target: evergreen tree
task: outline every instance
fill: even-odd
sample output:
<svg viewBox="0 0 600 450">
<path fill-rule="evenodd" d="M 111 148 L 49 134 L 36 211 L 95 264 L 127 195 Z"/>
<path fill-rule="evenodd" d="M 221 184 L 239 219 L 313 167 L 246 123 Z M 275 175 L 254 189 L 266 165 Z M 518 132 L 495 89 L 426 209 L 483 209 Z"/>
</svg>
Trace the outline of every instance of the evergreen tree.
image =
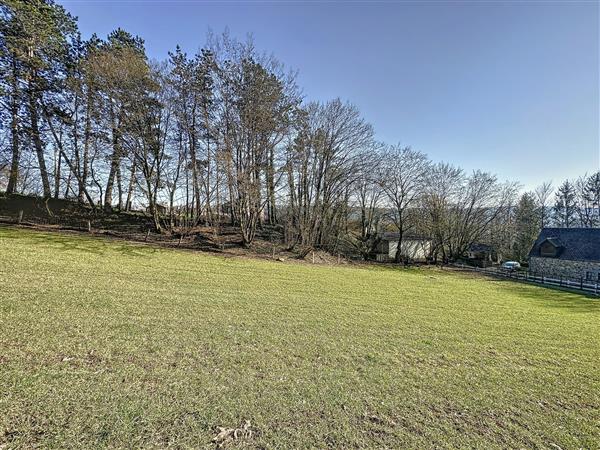
<svg viewBox="0 0 600 450">
<path fill-rule="evenodd" d="M 70 43 L 76 30 L 75 20 L 61 6 L 57 5 L 51 0 L 5 0 L 1 6 L 2 40 L 3 57 L 11 59 L 11 90 L 13 98 L 13 111 L 17 111 L 18 107 L 14 105 L 15 101 L 24 101 L 28 117 L 27 128 L 37 156 L 44 196 L 49 197 L 51 193 L 48 173 L 45 157 L 45 142 L 41 128 L 42 104 L 46 95 L 61 89 L 61 83 L 64 78 L 68 61 Z M 13 159 L 18 159 L 18 135 L 13 131 Z M 23 86 L 24 99 L 17 95 L 19 86 Z M 12 126 L 14 131 L 23 125 L 17 123 Z M 18 118 L 13 114 L 12 120 L 16 122 Z"/>
<path fill-rule="evenodd" d="M 568 228 L 576 226 L 577 200 L 576 190 L 574 184 L 567 180 L 557 189 L 555 196 L 554 216 L 557 226 Z"/>
<path fill-rule="evenodd" d="M 7 193 L 15 193 L 19 174 L 19 166 L 21 150 L 21 141 L 20 137 L 21 125 L 20 111 L 21 99 L 21 90 L 19 86 L 19 79 L 21 68 L 15 53 L 11 48 L 10 44 L 17 29 L 17 25 L 9 10 L 7 5 L 0 5 L 0 96 L 1 100 L 0 104 L 4 107 L 2 113 L 2 123 L 4 124 L 5 116 L 10 125 L 10 166 L 8 170 L 8 178 Z"/>
<path fill-rule="evenodd" d="M 109 149 L 107 157 L 109 164 L 109 169 L 104 192 L 104 206 L 108 211 L 112 208 L 115 183 L 117 190 L 117 207 L 121 210 L 123 205 L 124 183 L 121 165 L 124 158 L 131 155 L 127 155 L 127 140 L 131 118 L 136 116 L 135 112 L 147 97 L 148 89 L 152 84 L 149 65 L 145 53 L 143 40 L 121 29 L 117 29 L 109 35 L 106 42 L 99 43 L 96 48 L 91 49 L 85 65 L 85 70 L 89 80 L 93 80 L 94 90 L 94 106 L 102 123 Z M 131 164 L 130 181 L 135 180 L 136 164 Z"/>
<path fill-rule="evenodd" d="M 600 170 L 589 177 L 587 179 L 583 188 L 583 197 L 587 207 L 586 213 L 590 227 L 600 227 Z"/>
<path fill-rule="evenodd" d="M 533 194 L 527 192 L 522 195 L 517 205 L 515 212 L 515 235 L 514 256 L 516 260 L 524 261 L 537 237 L 540 230 L 539 226 L 540 220 L 540 211 L 536 204 L 535 198 Z"/>
</svg>

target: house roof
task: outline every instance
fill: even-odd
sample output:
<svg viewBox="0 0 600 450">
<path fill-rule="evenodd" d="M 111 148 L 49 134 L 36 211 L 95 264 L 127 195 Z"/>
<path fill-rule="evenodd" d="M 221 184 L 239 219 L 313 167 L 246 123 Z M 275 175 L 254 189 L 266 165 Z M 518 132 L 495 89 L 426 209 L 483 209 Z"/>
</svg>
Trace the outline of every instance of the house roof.
<svg viewBox="0 0 600 450">
<path fill-rule="evenodd" d="M 480 243 L 474 243 L 470 245 L 469 250 L 471 252 L 491 252 L 493 251 L 493 247 L 491 245 Z"/>
<path fill-rule="evenodd" d="M 564 247 L 564 245 L 559 238 L 553 237 L 549 237 L 544 240 L 550 243 L 555 247 L 557 248 Z"/>
<path fill-rule="evenodd" d="M 567 260 L 600 262 L 600 228 L 543 228 L 529 253 L 529 257 L 540 257 L 540 245 L 547 241 L 551 243 L 556 247 L 562 250 L 559 254 L 556 259 Z"/>
</svg>

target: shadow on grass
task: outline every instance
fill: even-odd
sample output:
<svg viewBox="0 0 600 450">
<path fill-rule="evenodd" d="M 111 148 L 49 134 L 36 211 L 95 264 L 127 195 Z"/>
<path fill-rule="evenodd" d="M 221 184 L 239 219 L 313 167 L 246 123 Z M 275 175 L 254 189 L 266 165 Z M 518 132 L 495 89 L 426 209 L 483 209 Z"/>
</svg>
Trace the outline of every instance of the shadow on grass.
<svg viewBox="0 0 600 450">
<path fill-rule="evenodd" d="M 543 307 L 568 309 L 574 312 L 595 312 L 600 313 L 600 298 L 588 293 L 576 290 L 558 287 L 559 286 L 543 285 L 529 282 L 497 277 L 487 274 L 454 270 L 449 270 L 447 273 L 466 279 L 475 280 L 480 280 L 500 287 L 507 292 L 536 303 Z"/>
<path fill-rule="evenodd" d="M 505 290 L 513 294 L 533 302 L 538 305 L 543 307 L 565 309 L 573 312 L 582 313 L 600 313 L 600 298 L 587 294 L 574 292 L 552 287 L 540 286 L 507 280 L 488 280 L 491 282 L 496 282 Z"/>
<path fill-rule="evenodd" d="M 127 256 L 141 257 L 158 252 L 156 248 L 149 246 L 142 246 L 128 243 L 117 245 L 114 241 L 108 240 L 103 236 L 83 236 L 76 234 L 67 234 L 64 232 L 52 232 L 48 233 L 44 232 L 25 230 L 14 228 L 2 227 L 2 239 L 26 239 L 35 245 L 40 244 L 49 245 L 58 250 L 66 252 L 75 251 L 97 255 L 104 255 L 108 250 L 117 252 Z"/>
<path fill-rule="evenodd" d="M 113 245 L 110 248 L 124 255 L 138 257 L 147 256 L 155 253 L 159 250 L 157 248 L 150 246 L 143 246 L 132 244 L 124 244 L 119 246 Z"/>
</svg>

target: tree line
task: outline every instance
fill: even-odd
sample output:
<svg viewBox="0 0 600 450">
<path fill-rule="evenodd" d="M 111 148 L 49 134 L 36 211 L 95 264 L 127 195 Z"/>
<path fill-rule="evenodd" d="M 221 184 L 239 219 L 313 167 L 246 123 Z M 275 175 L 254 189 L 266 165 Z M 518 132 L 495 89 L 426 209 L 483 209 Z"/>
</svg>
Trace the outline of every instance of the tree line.
<svg viewBox="0 0 600 450">
<path fill-rule="evenodd" d="M 279 227 L 287 247 L 305 252 L 316 247 L 338 252 L 343 247 L 367 258 L 372 253 L 383 230 L 397 232 L 399 244 L 409 234 L 433 238 L 432 259 L 457 260 L 476 242 L 487 242 L 520 259 L 541 226 L 598 226 L 599 174 L 564 183 L 554 192 L 550 183 L 518 198 L 518 183 L 501 181 L 493 174 L 481 171 L 469 173 L 451 164 L 431 161 L 425 154 L 408 147 L 377 142 L 373 129 L 354 105 L 336 98 L 325 102 L 305 101 L 296 75 L 273 56 L 257 51 L 251 39 L 240 41 L 227 34 L 209 34 L 202 50 L 191 56 L 176 46 L 164 61 L 149 61 L 143 39 L 119 28 L 103 39 L 95 35 L 83 41 L 74 18 L 63 8 L 50 0 L 5 0 L 0 7 L 0 188 L 9 193 L 31 193 L 46 197 L 75 199 L 97 211 L 129 211 L 145 207 L 158 232 L 190 230 L 201 224 L 218 228 L 227 223 L 238 228 L 243 246 L 250 246 L 260 228 Z"/>
</svg>

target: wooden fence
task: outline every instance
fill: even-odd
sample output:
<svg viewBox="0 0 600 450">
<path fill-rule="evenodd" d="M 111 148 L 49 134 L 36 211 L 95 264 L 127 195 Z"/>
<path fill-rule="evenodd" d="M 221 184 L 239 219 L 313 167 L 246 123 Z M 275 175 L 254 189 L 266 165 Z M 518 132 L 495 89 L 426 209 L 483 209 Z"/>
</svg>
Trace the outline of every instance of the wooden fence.
<svg viewBox="0 0 600 450">
<path fill-rule="evenodd" d="M 578 291 L 596 296 L 600 296 L 600 282 L 587 280 L 583 278 L 577 279 L 568 278 L 564 277 L 556 278 L 549 277 L 528 271 L 518 270 L 511 270 L 494 267 L 482 268 L 458 264 L 452 266 L 463 270 L 472 271 L 486 274 L 492 276 L 516 280 L 529 283 Z"/>
</svg>

